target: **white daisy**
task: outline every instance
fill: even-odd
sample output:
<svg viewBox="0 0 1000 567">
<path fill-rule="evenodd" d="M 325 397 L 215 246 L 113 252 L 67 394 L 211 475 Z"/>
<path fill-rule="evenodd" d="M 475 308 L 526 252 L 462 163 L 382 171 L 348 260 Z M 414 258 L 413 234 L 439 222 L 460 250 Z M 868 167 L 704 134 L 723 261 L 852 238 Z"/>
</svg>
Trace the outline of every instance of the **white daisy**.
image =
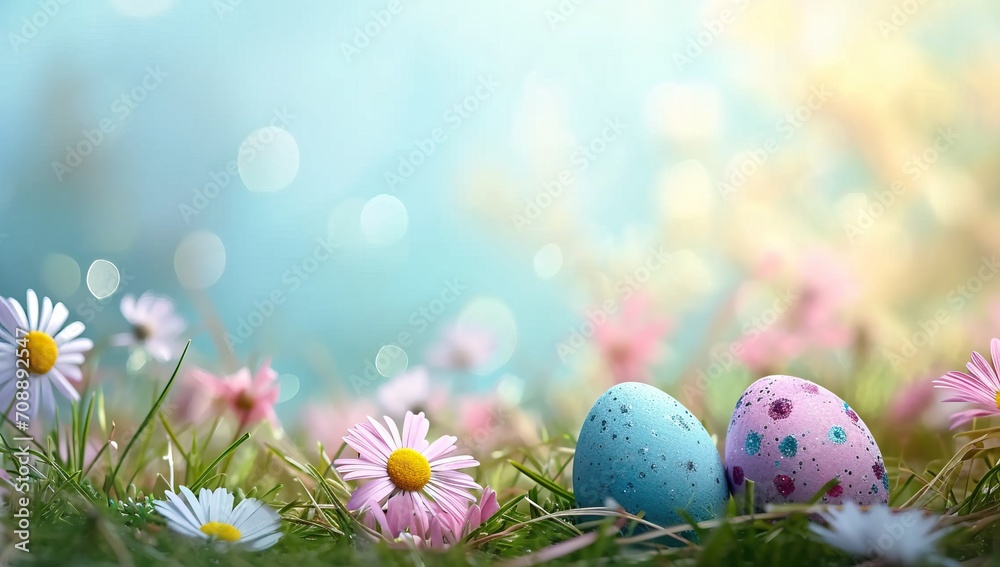
<svg viewBox="0 0 1000 567">
<path fill-rule="evenodd" d="M 197 498 L 186 486 L 179 486 L 182 497 L 169 490 L 165 493 L 167 500 L 153 502 L 153 506 L 167 521 L 169 527 L 175 531 L 193 537 L 241 546 L 253 551 L 259 551 L 273 546 L 282 536 L 280 531 L 281 521 L 279 514 L 262 501 L 251 498 L 244 499 L 234 508 L 234 496 L 223 487 L 212 491 L 202 488 Z"/>
<path fill-rule="evenodd" d="M 16 382 L 23 381 L 26 373 L 29 383 L 28 412 L 20 412 L 36 415 L 41 405 L 50 411 L 54 406 L 53 387 L 73 401 L 79 400 L 79 394 L 70 381 L 79 382 L 82 378 L 81 366 L 84 361 L 84 354 L 93 348 L 93 342 L 89 339 L 77 337 L 86 329 L 82 322 L 74 322 L 65 326 L 69 313 L 68 309 L 61 303 L 54 304 L 47 296 L 43 299 L 40 311 L 38 297 L 30 288 L 27 292 L 26 310 L 13 298 L 0 298 L 0 401 L 15 400 Z M 3 406 L 0 411 L 9 409 Z"/>
<path fill-rule="evenodd" d="M 958 566 L 957 562 L 937 554 L 937 541 L 948 532 L 944 529 L 936 530 L 937 519 L 918 510 L 907 510 L 895 513 L 887 505 L 875 505 L 864 511 L 855 503 L 849 500 L 840 509 L 832 508 L 819 514 L 829 527 L 812 524 L 809 528 L 826 543 L 847 553 L 860 557 L 872 559 L 881 559 L 890 564 L 907 565 L 929 564 Z"/>
<path fill-rule="evenodd" d="M 118 334 L 111 337 L 111 345 L 116 346 L 128 346 L 141 348 L 157 361 L 166 362 L 172 359 L 180 350 L 179 337 L 186 325 L 183 319 L 176 314 L 174 304 L 170 299 L 146 292 L 137 299 L 131 294 L 123 296 L 120 307 L 123 316 L 132 326 L 131 332 Z"/>
</svg>

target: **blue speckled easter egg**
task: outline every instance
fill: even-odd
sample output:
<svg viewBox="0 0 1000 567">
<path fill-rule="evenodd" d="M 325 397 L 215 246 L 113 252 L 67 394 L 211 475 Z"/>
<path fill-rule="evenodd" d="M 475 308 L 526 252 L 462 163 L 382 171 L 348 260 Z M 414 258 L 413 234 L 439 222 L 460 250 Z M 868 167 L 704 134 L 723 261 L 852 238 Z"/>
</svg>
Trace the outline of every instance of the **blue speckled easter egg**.
<svg viewBox="0 0 1000 567">
<path fill-rule="evenodd" d="M 604 506 L 607 498 L 611 497 L 630 513 L 644 512 L 647 519 L 664 527 L 685 523 L 676 511 L 681 508 L 699 521 L 713 518 L 724 509 L 729 495 L 724 469 L 718 452 L 705 428 L 681 403 L 657 388 L 642 383 L 628 382 L 612 387 L 598 399 L 586 417 L 580 432 L 574 461 L 573 484 L 576 502 L 579 507 Z"/>
<path fill-rule="evenodd" d="M 864 422 L 848 404 L 834 393 L 812 382 L 792 376 L 776 375 L 759 379 L 751 385 L 737 401 L 728 430 L 725 450 L 728 479 L 738 502 L 744 497 L 747 479 L 754 482 L 755 507 L 761 511 L 767 503 L 807 502 L 829 481 L 837 477 L 841 483 L 827 490 L 820 498 L 821 503 L 838 504 L 851 500 L 863 505 L 884 504 L 888 501 L 890 482 L 878 445 Z"/>
</svg>

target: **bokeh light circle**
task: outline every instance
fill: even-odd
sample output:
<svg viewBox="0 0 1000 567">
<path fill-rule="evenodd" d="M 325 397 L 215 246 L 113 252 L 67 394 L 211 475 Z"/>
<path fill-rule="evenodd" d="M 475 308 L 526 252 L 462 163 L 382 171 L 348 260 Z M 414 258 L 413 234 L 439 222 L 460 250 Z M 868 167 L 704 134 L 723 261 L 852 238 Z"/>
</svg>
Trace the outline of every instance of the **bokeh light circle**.
<svg viewBox="0 0 1000 567">
<path fill-rule="evenodd" d="M 360 221 L 361 230 L 366 243 L 373 246 L 389 246 L 400 240 L 406 233 L 408 226 L 408 214 L 405 206 L 397 197 L 386 194 L 381 194 L 375 196 L 366 203 L 361 212 Z"/>
<path fill-rule="evenodd" d="M 237 162 L 239 174 L 246 187 L 252 191 L 264 192 L 277 191 L 285 188 L 292 183 L 297 175 L 299 167 L 299 148 L 294 136 L 282 128 L 270 126 L 254 130 L 240 145 Z"/>
<path fill-rule="evenodd" d="M 511 406 L 515 406 L 521 403 L 524 394 L 525 386 L 525 381 L 521 378 L 515 375 L 507 373 L 503 375 L 496 389 L 497 397 L 504 403 Z"/>
<path fill-rule="evenodd" d="M 408 366 L 408 357 L 404 350 L 397 346 L 392 344 L 381 347 L 376 356 L 375 361 L 376 370 L 383 376 L 389 378 L 393 377 L 406 370 Z"/>
<path fill-rule="evenodd" d="M 226 254 L 225 247 L 221 239 L 213 233 L 206 231 L 196 231 L 185 236 L 176 249 L 174 259 L 174 267 L 178 280 L 183 287 L 190 289 L 204 289 L 210 287 L 218 281 L 224 272 L 226 264 Z"/>
<path fill-rule="evenodd" d="M 279 395 L 277 403 L 283 403 L 293 398 L 300 391 L 300 381 L 297 376 L 290 374 L 280 374 L 277 380 L 279 387 Z"/>
<path fill-rule="evenodd" d="M 716 190 L 711 177 L 703 164 L 695 159 L 687 159 L 676 164 L 667 171 L 662 180 L 662 184 L 664 213 L 670 218 L 679 219 L 705 219 L 711 215 L 716 203 Z"/>
<path fill-rule="evenodd" d="M 88 289 L 93 296 L 98 299 L 103 299 L 112 295 L 118 288 L 121 279 L 119 270 L 112 262 L 102 259 L 98 259 L 93 262 L 87 272 L 86 280 Z"/>
<path fill-rule="evenodd" d="M 560 271 L 563 264 L 563 257 L 562 252 L 559 246 L 550 242 L 538 250 L 535 255 L 533 261 L 534 271 L 539 278 L 545 280 L 552 278 Z"/>
<path fill-rule="evenodd" d="M 44 258 L 41 269 L 43 282 L 53 295 L 59 297 L 67 297 L 78 291 L 81 281 L 81 270 L 79 264 L 69 256 L 58 253 L 50 253 Z"/>
</svg>

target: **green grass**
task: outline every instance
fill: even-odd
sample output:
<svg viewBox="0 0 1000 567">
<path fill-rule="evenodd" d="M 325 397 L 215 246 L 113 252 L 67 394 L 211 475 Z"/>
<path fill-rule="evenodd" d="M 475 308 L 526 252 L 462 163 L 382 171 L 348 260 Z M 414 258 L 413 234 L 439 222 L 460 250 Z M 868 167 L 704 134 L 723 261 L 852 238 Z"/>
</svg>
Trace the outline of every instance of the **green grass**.
<svg viewBox="0 0 1000 567">
<path fill-rule="evenodd" d="M 555 559 L 557 563 L 587 565 L 650 564 L 706 565 L 854 565 L 863 562 L 820 543 L 808 532 L 817 505 L 784 506 L 753 515 L 741 515 L 747 504 L 732 501 L 724 519 L 678 526 L 656 526 L 622 512 L 574 509 L 568 478 L 575 440 L 570 436 L 544 437 L 537 446 L 508 448 L 478 468 L 478 480 L 494 487 L 500 495 L 502 510 L 461 544 L 446 551 L 412 550 L 403 543 L 380 541 L 344 507 L 350 488 L 335 473 L 330 462 L 343 449 L 302 451 L 288 439 L 260 440 L 247 433 L 222 441 L 203 431 L 172 425 L 163 409 L 181 363 L 135 429 L 117 450 L 109 442 L 88 452 L 87 441 L 97 435 L 110 440 L 115 426 L 99 393 L 90 393 L 72 407 L 67 424 L 56 421 L 47 437 L 32 442 L 29 490 L 12 496 L 31 498 L 30 554 L 17 549 L 11 508 L 2 513 L 3 539 L 0 543 L 0 564 L 49 566 L 148 565 L 206 566 L 293 565 L 300 567 L 335 565 L 531 565 L 552 552 L 552 546 L 567 541 L 576 548 Z M 992 563 L 1000 517 L 1000 427 L 962 433 L 957 453 L 932 460 L 917 472 L 898 459 L 891 469 L 893 505 L 926 509 L 943 515 L 942 522 L 954 528 L 944 541 L 947 556 L 975 565 Z M 152 497 L 160 498 L 170 482 L 162 472 L 168 443 L 174 460 L 175 483 L 195 488 L 224 486 L 243 497 L 262 498 L 281 512 L 284 536 L 276 546 L 259 554 L 218 547 L 171 532 L 151 507 Z M 13 439 L 19 434 L 8 421 L 0 431 L 0 450 L 5 468 L 16 478 L 21 444 Z"/>
</svg>

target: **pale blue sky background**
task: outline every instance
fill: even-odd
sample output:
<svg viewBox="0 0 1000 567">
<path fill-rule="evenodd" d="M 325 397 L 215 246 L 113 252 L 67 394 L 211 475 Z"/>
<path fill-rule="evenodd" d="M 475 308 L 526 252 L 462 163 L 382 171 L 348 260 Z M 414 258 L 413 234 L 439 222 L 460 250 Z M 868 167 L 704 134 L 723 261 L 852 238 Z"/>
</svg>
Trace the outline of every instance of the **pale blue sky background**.
<svg viewBox="0 0 1000 567">
<path fill-rule="evenodd" d="M 478 296 L 492 296 L 507 304 L 517 323 L 518 341 L 512 359 L 494 374 L 468 386 L 485 389 L 502 372 L 571 374 L 555 356 L 555 345 L 579 319 L 566 294 L 573 282 L 560 277 L 543 282 L 534 274 L 531 251 L 508 240 L 462 208 L 461 179 L 480 166 L 517 172 L 528 167 L 526 152 L 511 133 L 516 113 L 532 81 L 558 85 L 569 97 L 564 112 L 568 126 L 587 139 L 611 115 L 634 127 L 584 176 L 594 195 L 587 203 L 591 223 L 612 233 L 657 222 L 651 187 L 664 164 L 689 157 L 655 140 L 643 126 L 643 106 L 650 88 L 665 81 L 704 81 L 723 93 L 724 145 L 734 151 L 755 143 L 785 108 L 740 95 L 736 81 L 751 56 L 720 46 L 703 54 L 697 64 L 679 71 L 670 56 L 700 30 L 707 8 L 689 2 L 584 3 L 554 27 L 547 12 L 559 9 L 559 1 L 401 2 L 402 11 L 348 62 L 342 49 L 387 1 L 243 2 L 220 16 L 210 1 L 157 0 L 171 5 L 161 14 L 146 18 L 126 16 L 129 0 L 69 1 L 26 44 L 12 38 L 39 9 L 38 1 L 11 1 L 0 4 L 3 133 L 0 146 L 0 232 L 10 235 L 0 243 L 0 293 L 21 297 L 28 286 L 55 297 L 85 318 L 86 284 L 63 297 L 42 277 L 48 253 L 71 256 L 85 270 L 95 258 L 107 258 L 132 277 L 125 292 L 153 290 L 175 296 L 189 321 L 199 317 L 174 274 L 174 252 L 182 237 L 198 229 L 216 233 L 226 246 L 227 264 L 221 279 L 205 292 L 229 331 L 275 288 L 283 288 L 282 273 L 311 254 L 317 237 L 326 236 L 331 213 L 346 201 L 389 192 L 383 174 L 435 128 L 446 128 L 449 139 L 395 192 L 409 213 L 409 230 L 400 242 L 387 248 L 347 249 L 323 265 L 236 353 L 241 358 L 273 352 L 278 370 L 300 376 L 302 395 L 326 389 L 308 356 L 316 344 L 328 347 L 341 377 L 360 372 L 379 347 L 410 327 L 410 314 L 440 294 L 446 280 L 459 279 L 469 290 L 444 315 L 457 316 L 464 302 Z M 232 160 L 246 135 L 268 124 L 276 107 L 295 116 L 286 127 L 301 150 L 299 172 L 291 186 L 274 193 L 251 193 L 237 178 L 200 214 L 186 222 L 177 208 Z M 116 119 L 115 99 L 141 82 L 148 65 L 163 71 L 164 79 L 78 168 L 57 181 L 50 164 L 104 118 Z M 443 112 L 471 93 L 482 76 L 491 76 L 501 87 L 459 128 L 450 131 Z M 96 337 L 125 328 L 117 312 L 118 293 L 106 310 L 93 316 L 88 334 Z M 438 328 L 420 334 L 409 356 L 417 362 Z M 704 321 L 694 316 L 680 332 L 679 345 L 697 335 Z M 202 362 L 215 356 L 203 332 L 194 343 Z M 755 60 L 757 66 L 781 65 L 781 61 Z M 722 171 L 724 162 L 705 165 Z"/>
</svg>

